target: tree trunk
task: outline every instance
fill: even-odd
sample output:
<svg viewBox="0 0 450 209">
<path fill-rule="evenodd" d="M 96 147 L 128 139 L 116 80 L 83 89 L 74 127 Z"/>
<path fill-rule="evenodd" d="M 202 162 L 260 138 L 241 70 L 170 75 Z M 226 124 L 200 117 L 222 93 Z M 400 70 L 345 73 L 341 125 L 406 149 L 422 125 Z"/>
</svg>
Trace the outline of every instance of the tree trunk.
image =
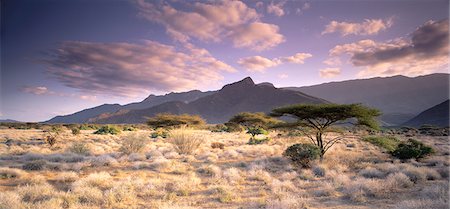
<svg viewBox="0 0 450 209">
<path fill-rule="evenodd" d="M 320 150 L 320 162 L 322 162 L 324 157 L 325 151 L 323 144 L 322 136 L 322 132 L 318 131 L 320 132 L 317 132 L 316 137 L 316 141 L 317 139 L 318 146 Z"/>
</svg>

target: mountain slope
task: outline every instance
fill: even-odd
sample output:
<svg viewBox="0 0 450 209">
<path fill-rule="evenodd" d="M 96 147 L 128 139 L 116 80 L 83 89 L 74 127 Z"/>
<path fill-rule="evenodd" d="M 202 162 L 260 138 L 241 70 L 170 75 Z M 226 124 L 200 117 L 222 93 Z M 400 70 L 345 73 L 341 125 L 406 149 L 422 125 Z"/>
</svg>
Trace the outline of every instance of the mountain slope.
<svg viewBox="0 0 450 209">
<path fill-rule="evenodd" d="M 140 102 L 132 103 L 122 106 L 118 104 L 106 104 L 95 107 L 77 112 L 69 115 L 63 116 L 58 116 L 53 118 L 45 122 L 50 123 L 85 123 L 93 120 L 91 118 L 99 117 L 104 118 L 113 113 L 120 111 L 121 115 L 125 112 L 129 112 L 129 110 L 142 109 L 148 108 L 159 105 L 166 102 L 176 101 L 187 102 L 193 101 L 204 96 L 210 95 L 215 92 L 210 91 L 206 92 L 202 92 L 198 90 L 192 90 L 192 91 L 177 93 L 171 93 L 164 95 L 157 96 L 151 95 L 142 101 Z"/>
<path fill-rule="evenodd" d="M 433 125 L 441 127 L 448 127 L 449 125 L 449 100 L 446 100 L 446 101 L 432 107 L 422 112 L 418 115 L 404 124 L 406 126 L 419 127 L 426 124 L 429 125 Z"/>
<path fill-rule="evenodd" d="M 226 122 L 232 116 L 237 113 L 246 111 L 255 112 L 270 112 L 273 108 L 289 104 L 304 103 L 327 103 L 327 101 L 298 92 L 284 89 L 279 89 L 266 83 L 256 85 L 251 78 L 248 77 L 238 82 L 226 85 L 220 90 L 208 96 L 202 97 L 189 103 L 177 102 L 170 102 L 161 104 L 150 108 L 139 110 L 131 110 L 126 113 L 118 113 L 103 117 L 92 118 L 91 122 L 100 123 L 140 123 L 145 122 L 146 118 L 164 112 L 179 114 L 185 113 L 190 114 L 197 114 L 203 117 L 209 123 L 219 123 Z"/>
<path fill-rule="evenodd" d="M 398 76 L 382 78 L 376 78 L 353 80 L 338 82 L 334 82 L 311 86 L 301 87 L 291 87 L 286 89 L 296 90 L 314 96 L 325 99 L 331 102 L 347 104 L 350 103 L 362 103 L 366 105 L 380 109 L 384 113 L 382 117 L 382 121 L 392 124 L 400 124 L 410 119 L 416 115 L 421 111 L 429 107 L 449 98 L 449 74 L 433 74 L 411 78 L 403 76 Z"/>
<path fill-rule="evenodd" d="M 114 112 L 120 109 L 122 106 L 118 104 L 106 104 L 83 110 L 69 115 L 61 116 L 57 116 L 53 118 L 48 121 L 45 122 L 47 123 L 85 123 L 88 119 L 96 116 L 103 113 L 108 112 Z"/>
</svg>

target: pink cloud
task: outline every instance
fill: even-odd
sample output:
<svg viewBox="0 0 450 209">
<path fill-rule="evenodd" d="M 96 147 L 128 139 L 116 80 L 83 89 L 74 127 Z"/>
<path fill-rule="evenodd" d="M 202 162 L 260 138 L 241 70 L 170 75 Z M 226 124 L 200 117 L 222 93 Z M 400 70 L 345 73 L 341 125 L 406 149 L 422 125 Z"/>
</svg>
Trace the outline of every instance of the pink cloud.
<svg viewBox="0 0 450 209">
<path fill-rule="evenodd" d="M 259 51 L 266 50 L 274 47 L 285 41 L 284 36 L 279 33 L 279 27 L 273 24 L 264 23 L 260 21 L 260 16 L 255 9 L 249 7 L 244 3 L 240 1 L 222 1 L 199 3 L 201 2 L 193 3 L 191 11 L 181 11 L 174 8 L 167 3 L 163 4 L 152 3 L 142 0 L 138 0 L 137 5 L 139 9 L 139 15 L 147 20 L 161 24 L 166 28 L 166 32 L 175 40 L 186 43 L 193 38 L 206 42 L 221 42 L 225 40 L 231 40 L 234 47 L 241 48 L 248 48 L 252 50 Z"/>
<path fill-rule="evenodd" d="M 386 20 L 378 19 L 367 19 L 360 23 L 350 22 L 344 22 L 332 21 L 327 25 L 325 29 L 322 33 L 322 35 L 330 33 L 339 33 L 343 36 L 352 35 L 371 35 L 376 34 L 391 27 L 393 23 L 392 18 Z"/>
</svg>

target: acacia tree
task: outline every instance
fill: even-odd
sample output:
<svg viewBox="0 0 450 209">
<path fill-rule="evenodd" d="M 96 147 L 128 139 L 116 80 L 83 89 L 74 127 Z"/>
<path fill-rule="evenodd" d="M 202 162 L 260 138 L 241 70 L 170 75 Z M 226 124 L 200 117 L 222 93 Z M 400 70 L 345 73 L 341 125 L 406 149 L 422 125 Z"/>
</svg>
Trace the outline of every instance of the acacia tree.
<svg viewBox="0 0 450 209">
<path fill-rule="evenodd" d="M 167 113 L 160 113 L 162 114 L 158 114 L 154 117 L 148 119 L 147 124 L 148 125 L 153 128 L 169 128 L 181 126 L 185 125 L 190 126 L 200 126 L 206 124 L 206 123 L 200 116 L 196 115 L 192 115 L 184 114 L 178 115 Z"/>
<path fill-rule="evenodd" d="M 298 127 L 301 132 L 310 139 L 312 143 L 320 149 L 320 159 L 322 160 L 325 153 L 335 144 L 344 138 L 342 135 L 329 139 L 325 139 L 326 133 L 336 131 L 336 123 L 348 123 L 354 125 L 368 127 L 374 129 L 380 129 L 375 118 L 381 114 L 379 110 L 367 107 L 360 104 L 297 104 L 288 106 L 277 108 L 272 111 L 271 115 L 275 117 L 288 116 L 295 118 L 298 121 L 291 123 L 284 123 L 283 126 L 292 127 Z"/>
<path fill-rule="evenodd" d="M 259 134 L 263 134 L 268 133 L 263 129 L 266 129 L 275 124 L 280 123 L 280 121 L 267 115 L 264 113 L 260 112 L 254 113 L 246 112 L 242 112 L 232 117 L 229 121 L 229 123 L 233 123 L 241 125 L 247 128 L 247 133 L 251 134 L 251 139 L 255 139 L 255 136 Z"/>
</svg>

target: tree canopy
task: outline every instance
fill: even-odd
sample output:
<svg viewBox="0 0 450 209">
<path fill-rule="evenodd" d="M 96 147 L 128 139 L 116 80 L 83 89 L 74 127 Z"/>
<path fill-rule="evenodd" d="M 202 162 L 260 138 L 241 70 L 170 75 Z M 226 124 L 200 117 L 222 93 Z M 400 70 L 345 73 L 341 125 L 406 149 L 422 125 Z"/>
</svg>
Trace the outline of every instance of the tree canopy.
<svg viewBox="0 0 450 209">
<path fill-rule="evenodd" d="M 379 110 L 367 107 L 360 104 L 297 104 L 288 106 L 277 108 L 272 111 L 271 115 L 276 117 L 287 116 L 297 119 L 297 121 L 293 123 L 284 123 L 283 126 L 288 127 L 302 127 L 304 128 L 299 130 L 310 139 L 312 143 L 319 147 L 321 151 L 321 160 L 326 152 L 327 150 L 344 137 L 340 136 L 324 141 L 324 135 L 328 132 L 336 132 L 336 128 L 332 126 L 339 122 L 344 123 L 348 123 L 352 125 L 365 126 L 374 129 L 379 129 L 378 123 L 376 119 L 381 113 Z"/>
<path fill-rule="evenodd" d="M 196 115 L 192 115 L 186 114 L 178 115 L 167 113 L 163 113 L 159 114 L 155 115 L 157 116 L 151 118 L 150 117 L 146 124 L 153 128 L 168 128 L 183 125 L 192 125 L 196 126 L 203 125 L 206 123 L 200 116 Z"/>
<path fill-rule="evenodd" d="M 253 128 L 257 127 L 264 128 L 268 128 L 273 125 L 280 123 L 281 121 L 278 120 L 269 116 L 264 113 L 260 112 L 254 113 L 246 112 L 242 112 L 232 117 L 229 121 L 230 123 L 234 123 L 242 125 L 248 128 Z"/>
</svg>

